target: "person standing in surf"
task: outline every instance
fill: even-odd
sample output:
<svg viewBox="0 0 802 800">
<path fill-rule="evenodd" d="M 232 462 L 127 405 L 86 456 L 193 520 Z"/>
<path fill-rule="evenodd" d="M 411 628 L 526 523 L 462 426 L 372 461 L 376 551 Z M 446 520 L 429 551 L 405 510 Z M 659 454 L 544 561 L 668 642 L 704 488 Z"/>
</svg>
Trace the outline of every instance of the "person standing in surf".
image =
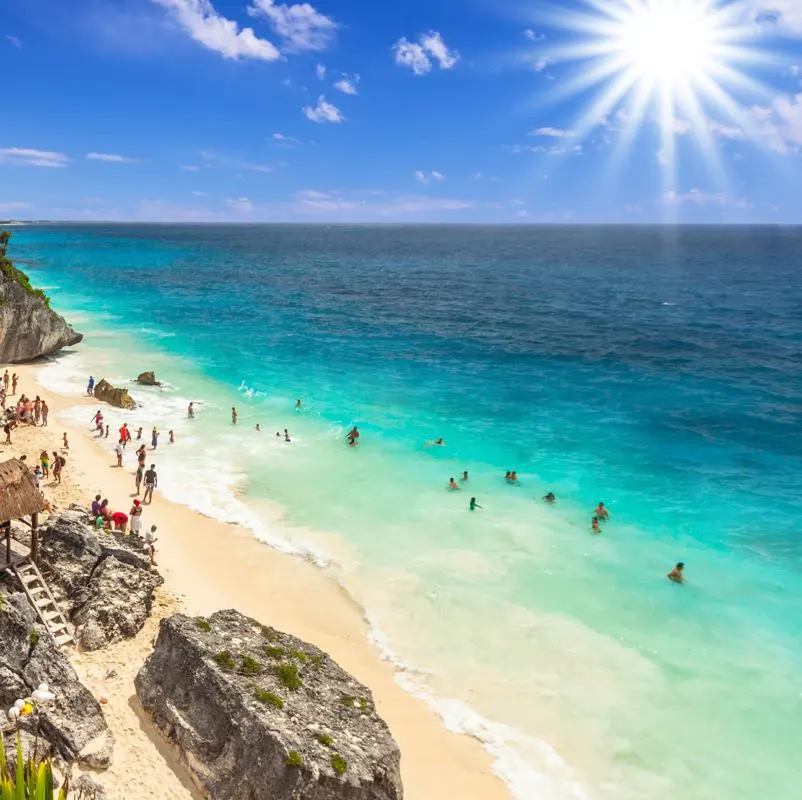
<svg viewBox="0 0 802 800">
<path fill-rule="evenodd" d="M 146 471 L 144 475 L 145 487 L 145 491 L 143 499 L 143 503 L 152 503 L 153 493 L 154 489 L 157 488 L 158 481 L 155 466 L 152 464 L 149 470 Z"/>
<path fill-rule="evenodd" d="M 356 425 L 354 425 L 347 435 L 346 438 L 349 445 L 353 446 L 357 445 L 360 434 Z"/>
<path fill-rule="evenodd" d="M 236 425 L 237 423 L 238 414 L 236 408 L 232 406 L 231 413 L 231 418 L 232 424 Z"/>
<path fill-rule="evenodd" d="M 157 449 L 159 435 L 160 435 L 158 430 L 155 425 L 152 430 L 151 439 L 151 445 L 153 450 Z"/>
</svg>

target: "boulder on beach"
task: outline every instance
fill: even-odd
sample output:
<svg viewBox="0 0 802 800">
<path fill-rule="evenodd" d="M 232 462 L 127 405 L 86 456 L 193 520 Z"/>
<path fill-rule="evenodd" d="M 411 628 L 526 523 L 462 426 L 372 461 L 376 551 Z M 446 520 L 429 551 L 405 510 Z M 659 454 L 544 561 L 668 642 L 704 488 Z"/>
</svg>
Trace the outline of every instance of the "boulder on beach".
<svg viewBox="0 0 802 800">
<path fill-rule="evenodd" d="M 205 619 L 176 615 L 163 620 L 154 650 L 134 680 L 140 701 L 164 735 L 179 747 L 189 770 L 208 797 L 220 800 L 401 800 L 400 751 L 385 722 L 377 715 L 371 693 L 318 648 L 292 636 L 264 626 L 234 610 L 224 610 Z"/>
<path fill-rule="evenodd" d="M 127 389 L 115 387 L 104 378 L 97 383 L 94 388 L 94 397 L 115 407 L 131 410 L 136 409 L 136 403 L 129 394 Z"/>
<path fill-rule="evenodd" d="M 75 625 L 75 639 L 85 650 L 97 650 L 115 642 L 134 637 L 142 628 L 151 611 L 155 588 L 163 583 L 163 578 L 152 568 L 138 536 L 127 536 L 111 532 L 99 534 L 90 527 L 88 515 L 81 511 L 71 510 L 50 519 L 40 534 L 40 561 L 50 586 L 62 609 Z"/>
<path fill-rule="evenodd" d="M 59 315 L 51 309 L 47 295 L 43 291 L 33 287 L 27 275 L 13 264 L 6 254 L 10 234 L 3 230 L 0 234 L 0 363 L 14 363 L 27 361 L 56 352 L 62 348 L 76 344 L 82 340 L 82 334 L 78 333 Z"/>
<path fill-rule="evenodd" d="M 161 386 L 161 382 L 157 381 L 155 375 L 154 371 L 146 371 L 139 374 L 136 380 L 137 384 L 148 386 Z"/>
<path fill-rule="evenodd" d="M 81 683 L 67 657 L 37 620 L 35 613 L 22 592 L 3 596 L 0 614 L 0 732 L 6 740 L 14 733 L 14 725 L 8 722 L 5 713 L 19 698 L 27 698 L 42 683 L 46 683 L 57 699 L 52 703 L 41 706 L 31 715 L 20 720 L 20 727 L 28 736 L 46 740 L 52 753 L 69 762 L 78 762 L 91 768 L 106 768 L 111 764 L 114 741 L 99 704 L 88 689 Z"/>
</svg>

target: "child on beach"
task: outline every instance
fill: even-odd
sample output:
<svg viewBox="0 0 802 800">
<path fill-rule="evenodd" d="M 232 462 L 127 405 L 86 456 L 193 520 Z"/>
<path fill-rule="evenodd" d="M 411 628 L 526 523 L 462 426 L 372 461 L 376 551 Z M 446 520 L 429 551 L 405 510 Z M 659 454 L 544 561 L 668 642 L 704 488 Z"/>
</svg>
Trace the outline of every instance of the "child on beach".
<svg viewBox="0 0 802 800">
<path fill-rule="evenodd" d="M 151 443 L 152 449 L 156 449 L 158 444 L 159 432 L 155 425 L 152 430 L 151 439 Z"/>
<path fill-rule="evenodd" d="M 139 427 L 137 431 L 137 435 L 136 438 L 137 440 L 141 440 L 143 435 L 143 428 Z"/>
<path fill-rule="evenodd" d="M 169 444 L 174 444 L 175 442 L 174 434 L 173 430 L 169 430 L 168 434 L 169 438 Z"/>
<path fill-rule="evenodd" d="M 68 436 L 66 432 L 64 432 L 63 435 L 63 449 L 68 450 L 69 450 L 69 445 Z"/>
<path fill-rule="evenodd" d="M 104 438 L 108 438 L 109 436 L 110 428 L 109 424 L 106 424 Z"/>
<path fill-rule="evenodd" d="M 43 450 L 40 455 L 40 461 L 42 474 L 45 478 L 49 477 L 49 470 L 50 462 L 49 455 L 47 450 Z"/>
<path fill-rule="evenodd" d="M 56 451 L 53 451 L 53 476 L 56 480 L 58 484 L 61 484 L 61 480 L 62 468 L 66 464 L 66 460 L 63 456 L 59 456 Z"/>
</svg>

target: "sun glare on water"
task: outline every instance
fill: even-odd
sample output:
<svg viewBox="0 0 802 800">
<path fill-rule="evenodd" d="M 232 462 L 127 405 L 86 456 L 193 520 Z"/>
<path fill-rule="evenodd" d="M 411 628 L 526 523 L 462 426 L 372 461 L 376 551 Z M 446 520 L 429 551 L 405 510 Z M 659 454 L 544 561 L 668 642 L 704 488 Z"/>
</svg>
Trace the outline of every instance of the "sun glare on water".
<svg viewBox="0 0 802 800">
<path fill-rule="evenodd" d="M 581 136 L 616 112 L 623 124 L 625 141 L 631 140 L 647 118 L 660 126 L 664 148 L 673 148 L 673 137 L 678 130 L 690 130 L 711 150 L 710 119 L 746 128 L 750 123 L 742 99 L 749 95 L 753 100 L 766 94 L 764 87 L 744 71 L 747 65 L 754 66 L 771 60 L 754 46 L 758 32 L 740 0 L 579 0 L 580 10 L 561 9 L 543 13 L 551 26 L 559 31 L 561 43 L 549 49 L 549 61 L 568 68 L 557 83 L 554 97 L 563 99 L 595 90 L 592 100 L 585 104 L 575 127 Z"/>
</svg>

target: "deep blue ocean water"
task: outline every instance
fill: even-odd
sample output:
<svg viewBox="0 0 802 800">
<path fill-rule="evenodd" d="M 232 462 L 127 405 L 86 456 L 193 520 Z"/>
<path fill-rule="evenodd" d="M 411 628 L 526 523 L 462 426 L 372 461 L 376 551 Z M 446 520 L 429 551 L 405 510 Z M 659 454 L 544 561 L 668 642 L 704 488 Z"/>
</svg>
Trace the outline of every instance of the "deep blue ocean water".
<svg viewBox="0 0 802 800">
<path fill-rule="evenodd" d="M 214 226 L 27 226 L 16 231 L 11 252 L 88 339 L 63 363 L 79 391 L 88 371 L 121 380 L 155 364 L 170 386 L 147 400 L 138 424 L 176 428 L 181 454 L 173 464 L 174 493 L 210 514 L 252 520 L 256 536 L 313 551 L 326 559 L 403 661 L 418 670 L 401 677 L 436 704 L 447 721 L 484 738 L 519 798 L 790 798 L 799 789 L 794 755 L 802 744 L 802 537 L 802 360 L 802 229 L 708 227 Z M 613 515 L 600 538 L 589 535 L 591 512 L 602 499 Z M 663 576 L 679 559 L 687 563 L 688 586 L 674 587 Z M 363 433 L 358 449 L 346 448 L 342 434 L 355 422 Z M 181 419 L 188 398 L 202 401 L 195 425 Z M 444 488 L 465 469 L 471 477 L 460 493 Z M 287 447 L 272 434 L 287 427 L 295 440 Z M 546 508 L 539 498 L 550 489 L 561 502 Z M 229 407 L 238 405 L 238 429 L 227 424 Z M 521 486 L 506 485 L 503 475 L 517 469 Z M 477 496 L 482 512 L 467 512 L 468 497 Z M 427 446 L 442 435 L 446 448 Z"/>
</svg>

